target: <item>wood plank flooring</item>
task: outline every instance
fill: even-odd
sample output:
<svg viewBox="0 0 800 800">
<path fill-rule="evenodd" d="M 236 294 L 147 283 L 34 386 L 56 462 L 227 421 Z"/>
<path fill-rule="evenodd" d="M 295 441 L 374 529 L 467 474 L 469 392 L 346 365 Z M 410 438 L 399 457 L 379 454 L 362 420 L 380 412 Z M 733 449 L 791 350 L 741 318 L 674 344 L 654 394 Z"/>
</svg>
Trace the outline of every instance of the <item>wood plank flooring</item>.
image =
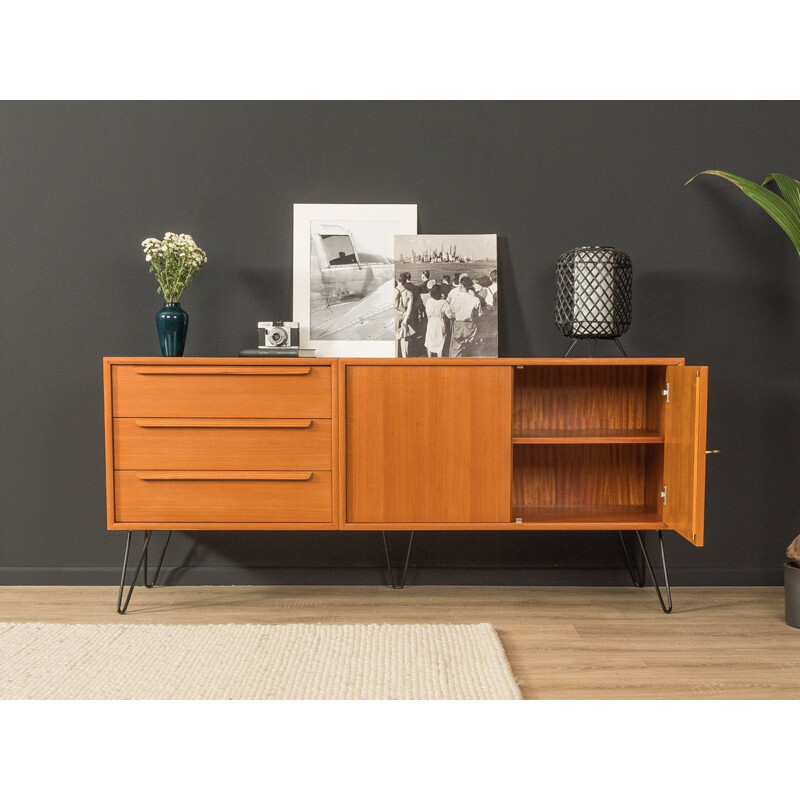
<svg viewBox="0 0 800 800">
<path fill-rule="evenodd" d="M 382 587 L 266 586 L 136 588 L 128 614 L 121 618 L 115 611 L 117 587 L 0 587 L 0 621 L 33 621 L 87 623 L 345 623 L 491 622 L 497 629 L 526 699 L 800 699 L 800 630 L 787 627 L 783 619 L 783 591 L 781 587 L 729 588 L 674 588 L 675 612 L 662 615 L 652 588 L 524 587 L 409 587 L 401 592 Z"/>
</svg>

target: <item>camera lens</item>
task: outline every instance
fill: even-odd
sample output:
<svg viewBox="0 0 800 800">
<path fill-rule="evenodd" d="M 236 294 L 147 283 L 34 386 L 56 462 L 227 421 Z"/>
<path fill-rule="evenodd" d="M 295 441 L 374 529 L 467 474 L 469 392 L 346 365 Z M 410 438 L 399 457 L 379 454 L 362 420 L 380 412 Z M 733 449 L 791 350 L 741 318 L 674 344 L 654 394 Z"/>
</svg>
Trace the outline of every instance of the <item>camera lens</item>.
<svg viewBox="0 0 800 800">
<path fill-rule="evenodd" d="M 283 345 L 287 340 L 287 334 L 285 330 L 280 328 L 274 328 L 269 331 L 268 336 L 269 341 L 274 345 L 277 346 Z"/>
</svg>

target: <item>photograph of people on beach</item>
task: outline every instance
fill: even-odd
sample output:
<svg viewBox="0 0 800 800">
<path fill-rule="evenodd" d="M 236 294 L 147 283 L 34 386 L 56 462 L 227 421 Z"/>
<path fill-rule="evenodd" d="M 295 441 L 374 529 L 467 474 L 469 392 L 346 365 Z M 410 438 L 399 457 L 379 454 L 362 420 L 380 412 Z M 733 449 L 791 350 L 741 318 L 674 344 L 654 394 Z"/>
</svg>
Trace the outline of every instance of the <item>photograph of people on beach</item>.
<svg viewBox="0 0 800 800">
<path fill-rule="evenodd" d="M 475 235 L 419 235 L 395 235 L 394 240 L 394 300 L 396 355 L 400 357 L 424 357 L 433 358 L 496 357 L 498 353 L 497 234 Z"/>
</svg>

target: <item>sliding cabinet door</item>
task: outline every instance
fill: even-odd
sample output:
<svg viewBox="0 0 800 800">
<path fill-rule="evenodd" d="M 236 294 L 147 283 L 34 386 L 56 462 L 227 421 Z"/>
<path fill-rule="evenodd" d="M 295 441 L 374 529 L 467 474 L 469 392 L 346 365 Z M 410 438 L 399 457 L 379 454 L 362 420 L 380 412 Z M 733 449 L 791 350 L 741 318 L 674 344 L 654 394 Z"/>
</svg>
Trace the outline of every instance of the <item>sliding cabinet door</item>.
<svg viewBox="0 0 800 800">
<path fill-rule="evenodd" d="M 349 362 L 345 367 L 345 471 L 346 475 L 345 522 L 362 526 L 419 528 L 425 526 L 510 522 L 511 468 L 512 367 L 471 365 L 460 363 L 452 365 L 356 365 Z"/>
</svg>

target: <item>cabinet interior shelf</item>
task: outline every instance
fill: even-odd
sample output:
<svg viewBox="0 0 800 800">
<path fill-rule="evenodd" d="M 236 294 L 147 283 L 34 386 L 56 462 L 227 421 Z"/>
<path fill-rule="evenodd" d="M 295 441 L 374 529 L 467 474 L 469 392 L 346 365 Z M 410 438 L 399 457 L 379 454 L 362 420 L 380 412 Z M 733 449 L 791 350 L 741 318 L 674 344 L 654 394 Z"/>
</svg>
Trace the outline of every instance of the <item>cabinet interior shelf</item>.
<svg viewBox="0 0 800 800">
<path fill-rule="evenodd" d="M 513 520 L 521 519 L 523 524 L 535 525 L 552 529 L 563 528 L 575 530 L 580 529 L 661 529 L 665 527 L 660 514 L 650 506 L 636 505 L 622 506 L 532 506 L 515 505 L 512 509 Z"/>
<path fill-rule="evenodd" d="M 534 429 L 515 431 L 512 440 L 513 444 L 581 444 L 604 443 L 655 444 L 664 442 L 664 435 L 655 430 L 645 429 L 596 429 L 574 430 Z"/>
</svg>

